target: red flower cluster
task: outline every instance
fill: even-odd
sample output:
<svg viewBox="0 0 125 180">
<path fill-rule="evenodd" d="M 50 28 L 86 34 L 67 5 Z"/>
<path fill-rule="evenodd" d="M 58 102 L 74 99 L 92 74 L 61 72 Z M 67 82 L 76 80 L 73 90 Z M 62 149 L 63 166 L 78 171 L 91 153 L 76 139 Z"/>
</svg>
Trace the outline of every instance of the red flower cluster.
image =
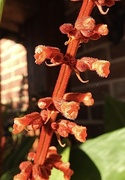
<svg viewBox="0 0 125 180">
<path fill-rule="evenodd" d="M 42 98 L 38 101 L 38 105 L 40 109 L 42 109 L 41 113 L 36 112 L 26 115 L 23 117 L 14 119 L 13 132 L 15 134 L 17 134 L 21 132 L 25 129 L 29 130 L 33 130 L 40 129 L 43 125 L 47 123 L 47 122 L 51 116 L 56 110 L 59 114 L 59 112 L 66 118 L 71 120 L 75 120 L 78 114 L 78 110 L 80 109 L 80 104 L 81 102 L 85 104 L 83 105 L 89 106 L 93 105 L 94 101 L 92 97 L 91 93 L 67 93 L 63 96 L 62 100 L 57 99 L 53 99 L 50 97 Z M 76 138 L 77 140 L 84 141 L 86 136 L 86 128 L 83 128 L 78 126 L 74 123 L 69 123 L 68 120 L 63 120 L 60 124 L 68 122 L 68 127 L 68 128 L 72 126 L 72 128 L 67 130 L 68 133 L 73 134 Z M 55 132 L 56 134 L 58 130 L 54 128 L 52 128 Z M 77 138 L 79 137 L 79 133 L 82 134 L 81 138 Z M 52 127 L 54 127 L 53 124 Z M 74 127 L 75 125 L 75 129 Z"/>
<path fill-rule="evenodd" d="M 38 46 L 37 46 L 35 51 L 36 53 L 34 56 L 36 60 L 35 62 L 39 64 L 43 62 L 47 59 L 50 59 L 51 64 L 49 64 L 45 63 L 49 66 L 56 66 L 62 64 L 68 64 L 75 72 L 79 80 L 84 83 L 89 81 L 83 81 L 80 76 L 80 72 L 84 72 L 87 70 L 96 71 L 99 76 L 103 77 L 107 77 L 110 72 L 109 70 L 110 62 L 109 62 L 105 60 L 99 60 L 96 58 L 88 57 L 84 57 L 78 60 L 69 56 L 68 54 L 64 56 L 60 51 L 59 49 L 55 47 L 52 47 L 40 45 Z M 85 24 L 83 20 L 83 26 L 81 26 L 82 20 L 81 23 L 77 21 L 77 27 L 80 31 L 78 32 L 82 32 L 80 34 L 82 33 L 83 36 L 87 38 L 86 40 L 97 35 L 97 34 L 100 35 L 100 34 L 105 35 L 107 34 L 107 29 L 105 32 L 105 25 L 98 25 L 95 27 L 95 22 L 90 16 L 89 18 L 85 18 L 83 19 L 87 22 Z M 72 38 L 76 38 L 76 36 L 73 36 L 71 35 L 73 26 L 70 24 L 66 24 L 62 25 L 62 32 L 65 32 L 70 34 Z M 98 33 L 91 36 L 90 34 L 91 34 L 94 28 L 94 30 L 96 29 Z M 68 31 L 71 30 L 71 32 Z M 50 100 L 49 98 L 48 101 Z M 89 32 L 88 30 L 89 28 Z M 85 41 L 85 38 L 84 39 Z M 46 100 L 47 102 L 47 99 Z"/>
<path fill-rule="evenodd" d="M 62 65 L 52 97 L 47 97 L 39 99 L 38 106 L 41 110 L 40 114 L 39 112 L 34 112 L 23 117 L 14 119 L 13 132 L 14 134 L 18 134 L 24 130 L 31 130 L 42 129 L 41 131 L 39 143 L 35 154 L 34 152 L 28 154 L 28 159 L 31 161 L 25 161 L 20 164 L 20 168 L 21 172 L 14 177 L 14 180 L 48 180 L 51 173 L 52 168 L 54 167 L 60 170 L 64 173 L 64 180 L 70 180 L 73 171 L 69 168 L 70 164 L 69 162 L 62 162 L 61 157 L 57 152 L 57 149 L 54 147 L 49 147 L 53 133 L 54 131 L 61 146 L 63 146 L 60 140 L 60 136 L 63 137 L 68 137 L 70 134 L 75 136 L 78 141 L 83 142 L 86 140 L 87 133 L 86 132 L 86 127 L 80 126 L 73 122 L 72 121 L 76 119 L 81 103 L 87 106 L 93 105 L 94 101 L 90 92 L 84 93 L 64 93 L 66 89 L 72 70 L 74 70 L 79 80 L 84 83 L 89 81 L 83 81 L 80 76 L 80 72 L 84 72 L 87 70 L 96 71 L 97 74 L 102 77 L 107 77 L 110 71 L 109 69 L 110 63 L 105 60 L 100 60 L 96 58 L 87 57 L 83 57 L 80 59 L 76 59 L 75 55 L 80 43 L 86 43 L 90 40 L 96 40 L 102 36 L 108 35 L 108 30 L 107 25 L 103 24 L 96 24 L 95 20 L 90 16 L 91 12 L 95 5 L 97 6 L 99 10 L 102 14 L 106 14 L 108 12 L 108 8 L 105 13 L 102 8 L 104 5 L 109 7 L 115 4 L 115 0 L 84 0 L 81 9 L 80 13 L 75 23 L 75 26 L 69 23 L 64 24 L 60 26 L 60 30 L 63 34 L 67 34 L 69 39 L 65 44 L 69 44 L 65 55 L 62 54 L 59 48 L 41 45 L 37 46 L 35 49 L 35 63 L 41 65 L 44 61 L 47 66 L 53 66 Z M 58 112 L 67 119 L 57 119 Z M 80 1 L 78 0 L 70 0 L 73 1 Z"/>
<path fill-rule="evenodd" d="M 85 104 L 83 105 L 89 106 L 93 105 L 94 101 L 92 97 L 91 93 L 68 93 L 64 94 L 64 95 L 62 99 L 52 99 L 51 97 L 41 98 L 38 102 L 38 107 L 41 109 L 45 109 L 46 107 L 49 111 L 53 112 L 51 111 L 56 111 L 62 113 L 63 116 L 68 119 L 75 120 L 78 114 L 78 111 L 80 107 L 79 107 L 81 102 Z"/>
<path fill-rule="evenodd" d="M 73 173 L 73 171 L 69 168 L 70 164 L 69 162 L 62 162 L 61 157 L 62 156 L 58 154 L 57 151 L 56 147 L 52 146 L 50 147 L 49 147 L 45 162 L 44 163 L 43 165 L 35 164 L 29 161 L 25 161 L 21 163 L 19 167 L 21 171 L 21 172 L 14 177 L 14 180 L 23 180 L 48 180 L 51 173 L 52 168 L 55 167 L 57 169 L 61 170 L 64 174 L 64 176 L 65 180 L 69 180 Z M 34 160 L 35 157 L 35 153 L 29 153 L 28 158 L 29 159 Z"/>
<path fill-rule="evenodd" d="M 80 39 L 80 41 L 81 43 L 85 42 L 86 43 L 90 40 L 96 40 L 100 38 L 102 36 L 104 36 L 108 34 L 108 30 L 107 25 L 103 24 L 99 24 L 97 25 L 95 24 L 95 20 L 91 17 L 90 16 L 84 17 L 83 15 L 83 17 L 77 20 L 75 24 L 75 27 L 72 26 L 74 25 L 67 23 L 66 23 L 60 26 L 60 30 L 63 34 L 67 34 L 69 38 L 69 40 L 64 44 L 67 44 L 74 39 Z"/>
</svg>

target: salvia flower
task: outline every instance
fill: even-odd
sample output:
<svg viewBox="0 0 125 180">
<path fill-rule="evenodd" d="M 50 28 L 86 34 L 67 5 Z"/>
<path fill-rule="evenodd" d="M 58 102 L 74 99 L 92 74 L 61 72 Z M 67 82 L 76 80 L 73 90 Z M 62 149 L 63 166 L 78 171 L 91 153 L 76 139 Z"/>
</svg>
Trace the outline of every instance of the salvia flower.
<svg viewBox="0 0 125 180">
<path fill-rule="evenodd" d="M 74 135 L 77 140 L 81 142 L 85 142 L 87 134 L 86 131 L 86 127 L 77 125 L 76 123 L 61 119 L 62 120 L 56 121 L 58 122 L 53 122 L 51 125 L 51 126 L 55 132 L 59 135 L 63 137 L 68 137 L 69 133 L 70 134 Z"/>
<path fill-rule="evenodd" d="M 83 17 L 77 20 L 74 27 L 72 26 L 74 25 L 67 23 L 66 25 L 66 23 L 60 26 L 60 30 L 63 34 L 67 34 L 67 35 L 69 39 L 65 44 L 66 45 L 72 41 L 74 39 L 79 39 L 81 43 L 85 42 L 86 43 L 90 40 L 96 40 L 100 38 L 102 36 L 104 36 L 108 34 L 108 30 L 107 25 L 103 24 L 96 24 L 94 19 L 90 16 L 83 16 Z"/>
<path fill-rule="evenodd" d="M 68 119 L 75 120 L 78 114 L 78 112 L 80 108 L 80 104 L 81 102 L 85 104 L 83 105 L 89 106 L 93 105 L 94 101 L 92 97 L 92 95 L 89 91 L 88 93 L 68 93 L 64 94 L 64 96 L 60 99 L 54 98 L 54 99 L 50 97 L 42 98 L 38 101 L 38 107 L 41 109 L 47 109 L 48 111 L 49 112 L 56 111 L 61 113 L 64 117 Z"/>
<path fill-rule="evenodd" d="M 95 27 L 95 20 L 91 17 L 90 16 L 86 17 L 88 16 L 84 17 L 83 15 L 83 17 L 76 21 L 75 26 L 76 29 L 80 31 L 82 35 L 86 37 L 90 37 L 91 36 L 93 31 Z"/>
<path fill-rule="evenodd" d="M 73 92 L 69 93 L 65 93 L 63 97 L 64 100 L 69 101 L 73 100 L 74 101 L 80 103 L 82 103 L 87 106 L 92 106 L 94 103 L 94 99 L 92 98 L 92 94 L 90 92 L 86 93 L 82 93 L 78 92 L 72 93 Z"/>
<path fill-rule="evenodd" d="M 92 71 L 96 71 L 98 75 L 102 77 L 106 77 L 108 76 L 110 72 L 109 68 L 110 66 L 110 62 L 105 60 L 99 60 L 96 58 L 86 57 L 84 57 L 82 58 L 78 60 L 77 60 L 75 68 L 80 72 L 85 72 L 87 69 Z"/>
<path fill-rule="evenodd" d="M 44 121 L 45 120 L 41 118 L 43 117 L 37 112 L 33 112 L 33 113 L 25 115 L 25 116 L 19 118 L 15 118 L 14 120 L 13 131 L 12 130 L 13 134 L 17 134 L 21 132 L 28 127 L 32 130 L 36 130 L 36 129 L 41 127 L 43 125 Z"/>
<path fill-rule="evenodd" d="M 36 180 L 49 180 L 49 177 L 51 173 L 52 168 L 55 167 L 57 169 L 61 170 L 64 174 L 64 179 L 66 180 L 70 180 L 70 178 L 73 173 L 73 172 L 70 168 L 70 163 L 68 162 L 62 162 L 61 157 L 62 156 L 58 154 L 57 151 L 56 147 L 52 146 L 50 146 L 47 153 L 46 159 L 43 165 L 37 164 L 35 164 L 29 161 L 25 161 L 21 163 L 19 167 L 21 171 L 20 173 L 15 176 L 14 175 L 14 180 Z"/>
<path fill-rule="evenodd" d="M 40 65 L 41 64 L 47 59 L 50 59 L 50 62 L 56 65 L 59 64 L 61 64 L 63 59 L 63 54 L 61 53 L 59 48 L 47 46 L 42 45 L 38 45 L 35 49 L 35 53 L 34 57 L 35 59 L 35 63 Z"/>
</svg>

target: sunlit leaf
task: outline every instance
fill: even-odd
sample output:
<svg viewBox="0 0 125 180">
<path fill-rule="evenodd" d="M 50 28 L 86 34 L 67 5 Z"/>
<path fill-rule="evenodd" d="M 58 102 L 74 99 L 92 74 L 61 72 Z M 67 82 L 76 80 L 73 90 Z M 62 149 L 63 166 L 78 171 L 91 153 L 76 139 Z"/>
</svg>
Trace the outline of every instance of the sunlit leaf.
<svg viewBox="0 0 125 180">
<path fill-rule="evenodd" d="M 96 138 L 88 141 L 80 146 L 80 149 L 86 152 L 86 153 L 91 159 L 95 164 L 100 172 L 101 176 L 101 180 L 125 180 L 125 128 L 121 128 L 121 129 L 108 133 L 107 133 Z"/>
</svg>

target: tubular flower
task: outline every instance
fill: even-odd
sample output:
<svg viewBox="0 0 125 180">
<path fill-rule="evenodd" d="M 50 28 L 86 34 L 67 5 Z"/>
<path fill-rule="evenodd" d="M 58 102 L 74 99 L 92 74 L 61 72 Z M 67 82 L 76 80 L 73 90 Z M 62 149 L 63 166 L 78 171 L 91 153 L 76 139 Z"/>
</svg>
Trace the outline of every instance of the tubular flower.
<svg viewBox="0 0 125 180">
<path fill-rule="evenodd" d="M 34 179 L 39 180 L 49 180 L 49 176 L 51 175 L 51 171 L 53 167 L 60 170 L 64 173 L 64 176 L 65 180 L 70 180 L 71 176 L 72 176 L 73 172 L 70 168 L 70 163 L 66 162 L 62 162 L 61 157 L 62 156 L 58 154 L 57 151 L 56 147 L 52 146 L 50 147 L 49 147 L 45 162 L 44 163 L 43 165 L 37 164 L 33 164 L 32 162 L 28 161 L 22 162 L 19 167 L 21 171 L 21 172 L 14 177 L 14 180 L 22 180 L 22 179 L 26 180 L 30 180 Z"/>
<path fill-rule="evenodd" d="M 61 119 L 62 120 L 60 120 L 57 122 L 53 122 L 51 125 L 52 128 L 56 133 L 57 134 L 63 137 L 68 137 L 69 133 L 70 134 L 74 135 L 77 140 L 81 142 L 85 142 L 87 134 L 86 131 L 86 127 L 80 126 L 76 124 L 76 123 Z"/>
<path fill-rule="evenodd" d="M 92 98 L 92 94 L 90 92 L 86 93 L 81 93 L 77 92 L 79 93 L 65 93 L 63 97 L 64 100 L 68 101 L 72 100 L 76 102 L 81 103 L 81 102 L 85 104 L 87 106 L 92 106 L 94 103 L 94 99 Z"/>
<path fill-rule="evenodd" d="M 75 120 L 78 114 L 78 112 L 80 108 L 80 104 L 81 102 L 85 104 L 83 105 L 89 106 L 93 105 L 94 101 L 90 92 L 86 93 L 68 93 L 64 94 L 63 98 L 61 99 L 52 99 L 51 97 L 41 98 L 38 102 L 38 107 L 41 109 L 46 109 L 48 110 L 48 114 L 47 115 L 45 111 L 45 118 L 46 116 L 48 120 L 49 118 L 49 111 L 56 111 L 61 113 L 64 117 L 68 119 Z"/>
<path fill-rule="evenodd" d="M 69 39 L 65 44 L 66 45 L 74 39 L 80 39 L 80 42 L 83 43 L 83 42 L 87 43 L 90 39 L 92 40 L 96 40 L 100 38 L 102 36 L 104 36 L 108 34 L 108 30 L 107 25 L 103 24 L 97 24 L 96 26 L 95 20 L 90 16 L 83 16 L 83 17 L 77 20 L 75 24 L 75 27 L 72 26 L 74 25 L 67 23 L 66 25 L 66 23 L 60 26 L 60 30 L 63 34 L 67 34 L 67 35 Z"/>
<path fill-rule="evenodd" d="M 47 59 L 50 59 L 50 62 L 54 65 L 58 65 L 62 63 L 63 58 L 63 54 L 61 53 L 59 48 L 47 46 L 42 45 L 38 45 L 35 49 L 35 53 L 34 57 L 35 59 L 35 63 L 40 65 L 41 64 Z"/>
<path fill-rule="evenodd" d="M 108 76 L 110 72 L 109 68 L 110 66 L 110 62 L 105 60 L 99 60 L 96 58 L 84 57 L 82 58 L 76 62 L 76 64 L 75 68 L 80 72 L 84 72 L 88 69 L 89 70 L 96 71 L 98 75 L 102 77 L 106 77 Z"/>
<path fill-rule="evenodd" d="M 97 24 L 96 26 L 95 21 L 91 16 L 87 16 L 85 17 L 83 16 L 80 20 L 76 21 L 75 26 L 76 29 L 80 31 L 82 35 L 81 40 L 81 42 L 88 42 L 90 39 L 95 40 L 99 39 L 102 36 L 104 36 L 108 34 L 108 30 L 107 25 L 103 24 Z"/>
<path fill-rule="evenodd" d="M 90 37 L 92 34 L 95 27 L 95 21 L 92 17 L 88 16 L 84 17 L 84 15 L 81 19 L 80 17 L 80 20 L 77 20 L 75 26 L 76 29 L 80 31 L 82 35 L 86 37 Z"/>
<path fill-rule="evenodd" d="M 26 127 L 31 126 L 29 127 L 33 130 L 37 130 L 36 129 L 41 127 L 43 125 L 44 121 L 44 118 L 43 120 L 41 115 L 40 117 L 40 114 L 38 112 L 34 112 L 30 114 L 28 114 L 20 118 L 16 118 L 14 119 L 13 132 L 12 130 L 13 134 L 17 134 L 23 131 Z"/>
</svg>

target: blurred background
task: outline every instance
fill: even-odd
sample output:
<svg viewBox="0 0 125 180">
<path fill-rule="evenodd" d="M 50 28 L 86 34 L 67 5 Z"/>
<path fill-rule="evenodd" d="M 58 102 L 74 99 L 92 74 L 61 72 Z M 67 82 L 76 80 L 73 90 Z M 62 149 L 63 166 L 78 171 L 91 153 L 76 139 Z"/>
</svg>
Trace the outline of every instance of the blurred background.
<svg viewBox="0 0 125 180">
<path fill-rule="evenodd" d="M 14 117 L 20 116 L 34 111 L 38 111 L 37 102 L 40 97 L 51 96 L 57 77 L 58 77 L 59 67 L 47 67 L 43 64 L 37 66 L 34 62 L 34 49 L 39 44 L 59 47 L 64 54 L 67 47 L 63 44 L 67 40 L 67 36 L 62 34 L 59 30 L 59 26 L 64 23 L 74 23 L 77 17 L 82 2 L 70 2 L 70 0 L 6 0 L 4 6 L 2 18 L 0 25 L 0 129 L 1 137 L 5 136 L 10 136 L 10 132 L 9 128 L 12 127 Z M 77 92 L 91 92 L 95 100 L 94 106 L 90 107 L 81 106 L 81 107 L 77 122 L 88 127 L 88 137 L 95 137 L 103 133 L 104 133 L 104 112 L 105 98 L 108 96 L 112 97 L 121 102 L 125 102 L 125 1 L 117 2 L 115 6 L 111 7 L 107 15 L 101 15 L 96 7 L 91 15 L 96 19 L 96 23 L 104 23 L 108 25 L 109 29 L 109 35 L 96 41 L 91 41 L 87 44 L 85 43 L 81 45 L 78 51 L 77 58 L 85 56 L 108 60 L 111 62 L 111 73 L 107 79 L 99 77 L 95 72 L 86 72 L 81 75 L 84 80 L 89 79 L 89 83 L 83 84 L 76 78 L 75 74 L 72 74 L 67 90 L 68 92 L 72 91 Z"/>
</svg>

